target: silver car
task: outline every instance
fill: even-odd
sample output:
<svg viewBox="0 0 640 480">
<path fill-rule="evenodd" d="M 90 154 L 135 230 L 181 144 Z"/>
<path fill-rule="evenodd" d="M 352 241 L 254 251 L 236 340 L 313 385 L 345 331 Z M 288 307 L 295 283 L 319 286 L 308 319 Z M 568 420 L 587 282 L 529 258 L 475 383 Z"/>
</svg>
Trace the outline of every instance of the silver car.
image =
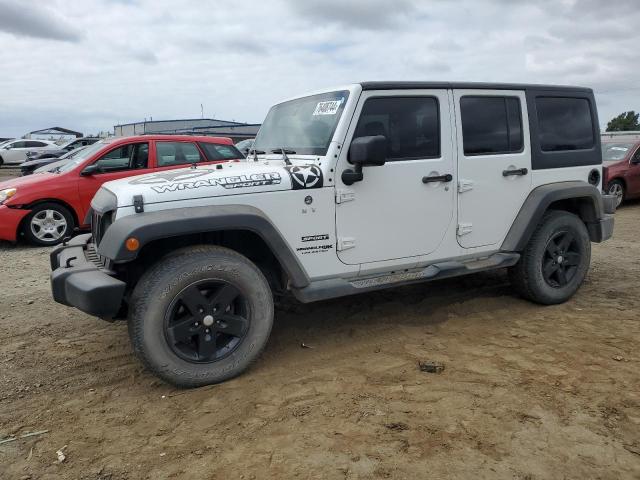
<svg viewBox="0 0 640 480">
<path fill-rule="evenodd" d="M 0 165 L 7 164 L 19 164 L 23 162 L 27 159 L 27 152 L 42 152 L 42 151 L 59 149 L 60 147 L 53 142 L 44 140 L 16 139 L 3 143 L 0 147 Z"/>
</svg>

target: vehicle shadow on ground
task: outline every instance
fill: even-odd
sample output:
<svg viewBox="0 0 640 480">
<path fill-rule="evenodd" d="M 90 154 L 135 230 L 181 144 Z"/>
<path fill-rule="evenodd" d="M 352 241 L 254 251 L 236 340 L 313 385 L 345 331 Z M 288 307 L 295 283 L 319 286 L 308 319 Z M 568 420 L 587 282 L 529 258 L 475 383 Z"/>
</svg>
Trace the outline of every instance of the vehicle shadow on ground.
<svg viewBox="0 0 640 480">
<path fill-rule="evenodd" d="M 306 304 L 286 300 L 277 302 L 272 338 L 276 340 L 281 336 L 289 336 L 293 330 L 300 334 L 314 330 L 321 330 L 323 335 L 329 335 L 345 328 L 369 328 L 393 325 L 434 325 L 446 322 L 449 318 L 449 307 L 458 306 L 470 300 L 503 298 L 511 296 L 516 301 L 520 300 L 512 290 L 505 270 L 481 272 L 467 276 L 398 287 L 335 299 Z"/>
</svg>

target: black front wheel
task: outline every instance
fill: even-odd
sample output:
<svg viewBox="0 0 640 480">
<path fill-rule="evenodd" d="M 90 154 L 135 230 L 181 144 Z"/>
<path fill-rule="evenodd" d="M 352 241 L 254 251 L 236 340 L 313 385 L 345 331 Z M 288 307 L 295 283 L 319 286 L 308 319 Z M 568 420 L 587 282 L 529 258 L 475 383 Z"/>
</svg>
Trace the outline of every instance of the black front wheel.
<svg viewBox="0 0 640 480">
<path fill-rule="evenodd" d="M 591 244 L 586 226 L 578 216 L 565 211 L 549 211 L 545 215 L 522 253 L 520 261 L 509 270 L 511 283 L 522 296 L 535 302 L 543 304 L 556 304 L 565 302 L 574 295 L 584 280 L 589 269 L 591 253 Z"/>
<path fill-rule="evenodd" d="M 134 350 L 148 368 L 165 381 L 181 387 L 194 387 L 220 382 L 240 374 L 256 359 L 266 344 L 273 321 L 273 298 L 267 281 L 261 271 L 247 258 L 229 249 L 212 246 L 199 246 L 185 249 L 160 261 L 142 276 L 132 294 L 129 331 Z"/>
</svg>

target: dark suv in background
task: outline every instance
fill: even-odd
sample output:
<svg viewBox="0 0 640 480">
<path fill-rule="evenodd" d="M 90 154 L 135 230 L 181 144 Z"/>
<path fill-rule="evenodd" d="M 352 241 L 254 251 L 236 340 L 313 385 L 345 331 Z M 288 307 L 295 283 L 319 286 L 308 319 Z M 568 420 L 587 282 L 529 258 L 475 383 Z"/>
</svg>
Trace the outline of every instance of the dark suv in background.
<svg viewBox="0 0 640 480">
<path fill-rule="evenodd" d="M 618 135 L 603 135 L 602 141 L 603 163 L 603 185 L 606 193 L 616 196 L 618 206 L 625 200 L 640 197 L 640 133 L 636 134 Z"/>
</svg>

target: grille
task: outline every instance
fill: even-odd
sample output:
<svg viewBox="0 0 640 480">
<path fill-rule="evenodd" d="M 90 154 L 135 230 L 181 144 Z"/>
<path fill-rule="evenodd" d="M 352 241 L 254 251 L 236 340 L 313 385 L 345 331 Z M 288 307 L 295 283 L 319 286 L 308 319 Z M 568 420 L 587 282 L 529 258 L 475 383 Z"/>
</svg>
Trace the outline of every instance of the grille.
<svg viewBox="0 0 640 480">
<path fill-rule="evenodd" d="M 104 268 L 106 265 L 106 258 L 101 256 L 97 253 L 95 244 L 89 243 L 85 251 L 85 258 L 95 265 L 100 268 Z"/>
<path fill-rule="evenodd" d="M 91 226 L 93 242 L 98 247 L 106 231 L 112 223 L 112 218 L 113 212 L 105 212 L 104 214 L 94 211 L 92 214 Z"/>
</svg>

